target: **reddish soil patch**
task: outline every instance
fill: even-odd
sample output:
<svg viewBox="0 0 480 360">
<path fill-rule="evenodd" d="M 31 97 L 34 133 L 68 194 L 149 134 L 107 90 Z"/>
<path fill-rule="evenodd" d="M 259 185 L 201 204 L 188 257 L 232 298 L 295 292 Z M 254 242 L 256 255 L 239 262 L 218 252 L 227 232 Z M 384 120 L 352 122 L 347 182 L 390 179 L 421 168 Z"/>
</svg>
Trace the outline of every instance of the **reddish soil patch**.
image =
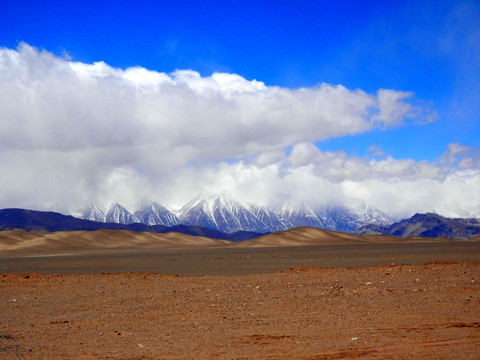
<svg viewBox="0 0 480 360">
<path fill-rule="evenodd" d="M 0 274 L 0 359 L 11 359 L 221 359 L 480 359 L 480 263 L 433 263 L 423 265 L 404 265 L 333 269 L 302 268 L 269 274 L 237 276 L 178 277 L 136 273 L 85 275 Z"/>
</svg>

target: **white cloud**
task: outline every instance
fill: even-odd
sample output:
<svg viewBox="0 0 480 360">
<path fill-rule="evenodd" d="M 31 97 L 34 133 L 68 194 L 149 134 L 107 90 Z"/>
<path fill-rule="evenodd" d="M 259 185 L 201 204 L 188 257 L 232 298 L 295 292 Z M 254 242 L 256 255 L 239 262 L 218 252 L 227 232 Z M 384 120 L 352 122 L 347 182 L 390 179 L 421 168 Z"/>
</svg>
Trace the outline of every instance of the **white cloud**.
<svg viewBox="0 0 480 360">
<path fill-rule="evenodd" d="M 341 136 L 354 135 L 376 129 L 404 125 L 409 118 L 417 122 L 430 113 L 411 104 L 413 93 L 381 89 L 375 95 L 337 85 L 322 84 L 311 88 L 290 89 L 266 85 L 260 81 L 246 79 L 236 74 L 215 73 L 205 78 L 190 70 L 180 70 L 167 74 L 136 67 L 123 70 L 114 68 L 104 63 L 84 64 L 21 44 L 17 50 L 0 49 L 0 173 L 0 207 L 14 206 L 37 208 L 47 208 L 57 203 L 79 205 L 93 193 L 103 199 L 120 201 L 130 208 L 145 197 L 151 197 L 172 206 L 179 206 L 198 193 L 227 189 L 248 201 L 266 203 L 284 194 L 292 194 L 299 200 L 314 203 L 346 201 L 358 196 L 387 211 L 398 212 L 419 209 L 451 209 L 459 215 L 461 211 L 480 211 L 468 191 L 477 194 L 474 189 L 479 183 L 479 160 L 474 151 L 452 146 L 447 154 L 436 163 L 391 158 L 375 159 L 352 157 L 343 152 L 321 152 L 312 142 Z M 439 196 L 449 188 L 456 189 L 447 196 Z M 457 196 L 458 204 L 454 204 L 452 196 Z M 462 191 L 461 182 L 468 186 Z"/>
<path fill-rule="evenodd" d="M 412 97 L 414 93 L 408 92 L 404 92 L 382 89 L 378 91 L 377 98 L 379 113 L 373 117 L 379 124 L 392 125 L 399 125 L 403 124 L 406 117 L 413 117 L 414 115 L 412 106 L 409 104 L 401 101 Z"/>
<path fill-rule="evenodd" d="M 165 187 L 172 190 L 171 195 L 163 193 L 163 199 L 174 206 L 181 206 L 188 198 L 188 193 L 182 198 L 176 195 L 182 193 L 183 189 L 193 189 L 197 193 L 214 193 L 224 189 L 249 202 L 268 204 L 274 202 L 280 197 L 293 196 L 295 200 L 315 206 L 328 203 L 353 203 L 358 199 L 395 216 L 410 216 L 416 212 L 434 211 L 449 216 L 480 216 L 480 170 L 478 166 L 467 169 L 446 167 L 439 162 L 430 163 L 389 158 L 379 161 L 356 157 L 351 157 L 342 152 L 322 152 L 310 144 L 300 144 L 292 149 L 291 153 L 266 166 L 260 165 L 253 159 L 231 163 L 224 162 L 207 167 L 198 168 L 190 167 L 181 169 L 179 184 L 172 181 Z"/>
<path fill-rule="evenodd" d="M 278 150 L 297 142 L 322 140 L 335 136 L 353 135 L 370 130 L 375 127 L 396 125 L 411 112 L 411 105 L 403 101 L 407 94 L 390 90 L 380 90 L 377 97 L 358 90 L 352 91 L 340 86 L 322 84 L 314 88 L 290 89 L 270 87 L 258 81 L 249 81 L 238 75 L 215 73 L 209 77 L 203 77 L 191 70 L 180 70 L 170 74 L 160 73 L 137 67 L 124 70 L 113 68 L 102 62 L 87 64 L 68 61 L 22 43 L 18 50 L 0 49 L 1 83 L 0 87 L 2 124 L 2 149 L 42 149 L 70 151 L 90 147 L 121 147 L 148 146 L 158 151 L 183 153 L 184 159 L 176 158 L 174 163 L 230 157 L 238 158 L 266 150 Z M 191 151 L 178 150 L 186 147 Z"/>
<path fill-rule="evenodd" d="M 385 155 L 384 151 L 377 145 L 371 145 L 367 150 L 372 156 L 377 157 L 381 157 Z"/>
</svg>

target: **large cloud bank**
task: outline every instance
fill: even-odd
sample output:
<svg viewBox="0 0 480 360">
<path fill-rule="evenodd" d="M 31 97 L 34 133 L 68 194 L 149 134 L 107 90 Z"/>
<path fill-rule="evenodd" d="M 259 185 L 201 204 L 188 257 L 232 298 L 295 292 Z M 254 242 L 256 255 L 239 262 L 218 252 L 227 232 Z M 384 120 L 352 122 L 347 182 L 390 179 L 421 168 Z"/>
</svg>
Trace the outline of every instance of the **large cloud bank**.
<svg viewBox="0 0 480 360">
<path fill-rule="evenodd" d="M 166 74 L 141 68 L 115 69 L 102 62 L 87 64 L 67 60 L 22 43 L 17 50 L 0 48 L 0 207 L 79 207 L 91 194 L 108 201 L 119 201 L 130 207 L 148 196 L 174 208 L 201 192 L 211 193 L 225 189 L 248 201 L 267 203 L 287 195 L 299 201 L 307 201 L 315 205 L 327 202 L 347 202 L 355 198 L 394 214 L 433 210 L 456 216 L 480 213 L 480 176 L 478 154 L 457 144 L 451 144 L 443 157 L 434 163 L 387 158 L 379 160 L 353 157 L 341 152 L 322 152 L 312 144 L 316 141 L 405 125 L 411 122 L 429 121 L 429 112 L 412 104 L 413 93 L 381 89 L 375 94 L 324 83 L 312 88 L 290 89 L 271 86 L 233 74 L 216 73 L 206 78 L 189 69 Z"/>
</svg>

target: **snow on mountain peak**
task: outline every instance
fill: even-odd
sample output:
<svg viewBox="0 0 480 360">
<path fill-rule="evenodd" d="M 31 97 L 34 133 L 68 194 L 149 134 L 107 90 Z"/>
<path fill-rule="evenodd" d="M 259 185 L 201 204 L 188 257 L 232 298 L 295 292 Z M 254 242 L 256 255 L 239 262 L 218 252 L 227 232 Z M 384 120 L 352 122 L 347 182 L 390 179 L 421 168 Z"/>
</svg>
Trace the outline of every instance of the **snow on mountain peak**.
<svg viewBox="0 0 480 360">
<path fill-rule="evenodd" d="M 229 191 L 225 190 L 219 193 L 206 195 L 199 195 L 188 202 L 178 211 L 174 213 L 170 211 L 162 205 L 152 200 L 145 201 L 133 214 L 118 203 L 114 203 L 106 209 L 103 204 L 94 199 L 80 212 L 82 218 L 98 221 L 123 223 L 124 224 L 139 222 L 151 225 L 159 225 L 172 226 L 180 224 L 202 226 L 229 233 L 237 231 L 272 232 L 300 226 L 309 226 L 332 230 L 349 232 L 354 231 L 361 226 L 369 223 L 382 224 L 392 223 L 393 221 L 389 216 L 361 201 L 353 201 L 348 207 L 330 205 L 313 207 L 308 204 L 296 200 L 287 194 L 280 197 L 267 208 L 256 204 L 245 203 L 237 199 Z"/>
<path fill-rule="evenodd" d="M 91 197 L 89 203 L 83 209 L 79 211 L 81 219 L 82 218 L 88 220 L 96 221 L 100 222 L 104 222 L 107 211 L 103 204 L 96 199 L 95 197 Z"/>
<path fill-rule="evenodd" d="M 137 218 L 121 205 L 116 203 L 110 207 L 105 216 L 105 222 L 115 223 L 128 224 L 140 222 L 138 218 Z"/>
<path fill-rule="evenodd" d="M 170 211 L 166 208 L 158 203 L 150 200 L 149 202 L 144 202 L 143 206 L 134 213 L 135 217 L 141 222 L 150 225 L 160 225 L 171 226 L 178 225 L 179 221 L 177 217 Z"/>
</svg>

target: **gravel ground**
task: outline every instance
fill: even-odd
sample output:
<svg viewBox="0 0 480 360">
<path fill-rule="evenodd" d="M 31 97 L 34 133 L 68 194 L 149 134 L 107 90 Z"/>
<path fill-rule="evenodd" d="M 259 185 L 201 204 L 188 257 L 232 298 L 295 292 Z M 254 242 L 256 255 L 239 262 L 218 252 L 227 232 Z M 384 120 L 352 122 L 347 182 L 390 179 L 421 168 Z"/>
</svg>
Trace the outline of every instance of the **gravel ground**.
<svg viewBox="0 0 480 360">
<path fill-rule="evenodd" d="M 245 359 L 480 359 L 480 263 L 444 263 L 418 265 L 388 265 L 354 268 L 323 269 L 319 268 L 296 268 L 276 273 L 235 276 L 171 276 L 149 273 L 131 273 L 76 275 L 52 275 L 31 273 L 15 274 L 0 274 L 0 359 Z"/>
</svg>

